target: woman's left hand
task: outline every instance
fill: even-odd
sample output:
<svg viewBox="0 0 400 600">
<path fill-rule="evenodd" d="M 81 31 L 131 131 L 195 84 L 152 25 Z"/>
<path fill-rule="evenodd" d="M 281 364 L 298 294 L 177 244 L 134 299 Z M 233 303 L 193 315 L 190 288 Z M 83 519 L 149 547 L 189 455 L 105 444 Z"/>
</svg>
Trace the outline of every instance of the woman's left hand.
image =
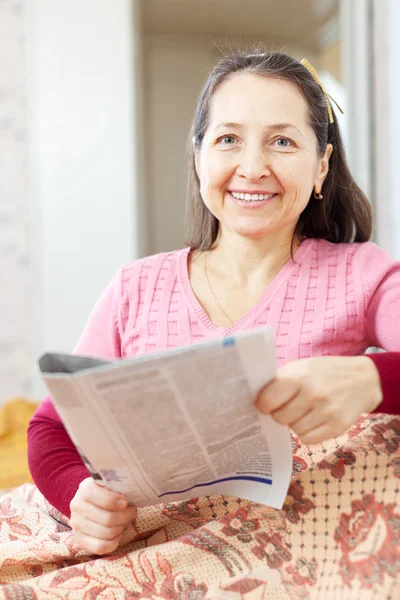
<svg viewBox="0 0 400 600">
<path fill-rule="evenodd" d="M 379 374 L 372 360 L 365 356 L 349 357 L 340 357 L 329 356 L 297 360 L 278 369 L 276 378 L 261 390 L 257 400 L 257 407 L 262 413 L 270 414 L 276 422 L 289 426 L 304 443 L 313 444 L 344 434 L 361 414 L 372 411 L 382 402 L 382 393 Z"/>
</svg>

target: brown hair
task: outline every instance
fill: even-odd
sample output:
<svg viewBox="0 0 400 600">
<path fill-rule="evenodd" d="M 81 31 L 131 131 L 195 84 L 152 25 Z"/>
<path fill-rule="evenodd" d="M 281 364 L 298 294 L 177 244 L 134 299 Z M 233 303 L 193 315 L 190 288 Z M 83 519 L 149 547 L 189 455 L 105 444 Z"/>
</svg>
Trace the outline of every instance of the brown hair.
<svg viewBox="0 0 400 600">
<path fill-rule="evenodd" d="M 195 166 L 195 154 L 199 151 L 208 126 L 213 95 L 221 84 L 235 73 L 248 72 L 261 76 L 278 78 L 295 84 L 306 100 L 309 108 L 309 122 L 316 135 L 318 152 L 322 157 L 328 143 L 332 143 L 333 149 L 329 164 L 329 170 L 323 185 L 323 200 L 316 200 L 312 192 L 308 205 L 299 217 L 294 236 L 301 240 L 307 237 L 324 239 L 334 243 L 349 242 L 365 242 L 370 238 L 372 227 L 372 213 L 370 205 L 365 195 L 354 180 L 347 165 L 344 148 L 336 118 L 331 125 L 329 121 L 325 95 L 308 70 L 298 61 L 285 53 L 277 52 L 263 52 L 258 49 L 251 51 L 240 51 L 219 60 L 211 72 L 200 95 L 192 128 L 189 150 L 189 197 L 192 231 L 188 244 L 194 249 L 209 250 L 217 238 L 220 223 L 204 204 L 200 194 L 200 185 Z"/>
</svg>

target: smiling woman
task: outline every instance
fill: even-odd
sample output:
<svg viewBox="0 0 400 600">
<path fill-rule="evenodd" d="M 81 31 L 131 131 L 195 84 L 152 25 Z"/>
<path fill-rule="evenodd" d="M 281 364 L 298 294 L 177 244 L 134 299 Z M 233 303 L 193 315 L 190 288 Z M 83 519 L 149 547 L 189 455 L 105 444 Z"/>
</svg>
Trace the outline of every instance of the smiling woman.
<svg viewBox="0 0 400 600">
<path fill-rule="evenodd" d="M 193 125 L 190 153 L 190 196 L 193 230 L 189 244 L 193 250 L 190 257 L 191 285 L 197 298 L 214 323 L 231 326 L 251 309 L 283 266 L 305 238 L 316 238 L 337 243 L 366 242 L 371 235 L 371 209 L 367 199 L 352 177 L 346 163 L 341 136 L 328 98 L 317 75 L 309 63 L 302 64 L 284 53 L 237 53 L 220 61 L 211 73 L 200 97 Z M 248 259 L 256 261 L 249 270 Z M 247 256 L 239 267 L 243 251 Z M 203 272 L 207 268 L 207 286 Z"/>
<path fill-rule="evenodd" d="M 221 194 L 225 190 L 228 199 L 233 200 L 231 192 L 267 194 L 276 202 L 268 202 L 268 211 L 262 213 L 261 229 L 257 234 L 256 215 L 251 213 L 255 228 L 252 236 L 261 237 L 263 231 L 293 238 L 318 237 L 334 242 L 367 241 L 371 234 L 371 210 L 367 199 L 350 174 L 346 161 L 339 128 L 334 118 L 329 99 L 321 88 L 321 84 L 304 65 L 283 53 L 238 53 L 221 61 L 211 73 L 200 97 L 193 126 L 193 146 L 190 150 L 191 205 L 194 227 L 190 246 L 207 251 L 227 224 L 220 216 Z M 223 210 L 228 221 L 234 217 L 228 201 Z M 321 190 L 324 184 L 324 203 L 320 202 Z M 269 235 L 269 242 L 274 246 L 274 239 Z M 243 221 L 250 226 L 249 218 Z"/>
<path fill-rule="evenodd" d="M 289 82 L 271 78 L 267 79 L 250 72 L 242 72 L 232 76 L 220 86 L 213 99 L 208 125 L 199 149 L 195 154 L 197 175 L 199 179 L 201 197 L 205 205 L 218 221 L 220 238 L 233 232 L 245 237 L 258 238 L 260 248 L 268 238 L 269 247 L 285 244 L 292 239 L 299 217 L 308 204 L 312 188 L 319 194 L 327 173 L 332 144 L 327 145 L 321 157 L 318 153 L 316 136 L 307 119 L 308 105 L 302 94 Z M 230 123 L 222 123 L 227 115 L 233 119 Z M 257 199 L 250 201 L 253 194 L 257 194 Z"/>
<path fill-rule="evenodd" d="M 329 100 L 317 77 L 306 66 L 284 53 L 251 51 L 224 58 L 213 68 L 200 97 L 193 126 L 190 162 L 192 184 L 191 201 L 194 218 L 193 234 L 188 248 L 145 258 L 122 267 L 96 304 L 76 348 L 76 353 L 116 358 L 133 356 L 268 325 L 274 330 L 278 368 L 276 379 L 259 393 L 258 408 L 292 429 L 305 444 L 318 443 L 345 433 L 363 413 L 388 408 L 386 379 L 393 383 L 393 369 L 386 368 L 389 363 L 399 365 L 400 337 L 400 264 L 368 240 L 371 232 L 371 212 L 368 200 L 352 178 L 346 163 L 339 129 Z M 29 428 L 29 460 L 36 485 L 55 507 L 67 514 L 79 545 L 101 555 L 117 548 L 122 531 L 134 514 L 124 499 L 94 483 L 48 398 L 42 403 Z M 370 345 L 392 351 L 378 359 L 361 356 Z M 399 411 L 392 403 L 390 410 Z"/>
</svg>

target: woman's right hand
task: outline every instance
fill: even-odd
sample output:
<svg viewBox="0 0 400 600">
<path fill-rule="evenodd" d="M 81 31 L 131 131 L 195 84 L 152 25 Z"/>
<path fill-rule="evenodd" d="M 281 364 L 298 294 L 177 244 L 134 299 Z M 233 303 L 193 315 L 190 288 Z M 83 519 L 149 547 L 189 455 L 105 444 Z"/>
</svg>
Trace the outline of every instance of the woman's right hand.
<svg viewBox="0 0 400 600">
<path fill-rule="evenodd" d="M 136 516 L 137 510 L 135 506 L 129 506 L 126 497 L 119 493 L 99 485 L 90 477 L 82 481 L 70 505 L 71 512 L 70 525 L 74 533 L 76 542 L 82 548 L 96 555 L 102 555 L 110 553 L 117 549 L 123 531 L 130 521 Z"/>
</svg>

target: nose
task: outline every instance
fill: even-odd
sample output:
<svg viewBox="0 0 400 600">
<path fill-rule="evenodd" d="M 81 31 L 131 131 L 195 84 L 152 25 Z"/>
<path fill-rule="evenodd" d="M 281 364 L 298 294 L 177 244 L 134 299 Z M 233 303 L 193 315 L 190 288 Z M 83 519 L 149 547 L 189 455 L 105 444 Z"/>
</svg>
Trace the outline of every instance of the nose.
<svg viewBox="0 0 400 600">
<path fill-rule="evenodd" d="M 246 148 L 240 154 L 240 163 L 238 166 L 237 171 L 238 175 L 252 182 L 256 182 L 265 177 L 269 177 L 271 173 L 270 165 L 268 163 L 268 157 L 258 148 Z"/>
</svg>

